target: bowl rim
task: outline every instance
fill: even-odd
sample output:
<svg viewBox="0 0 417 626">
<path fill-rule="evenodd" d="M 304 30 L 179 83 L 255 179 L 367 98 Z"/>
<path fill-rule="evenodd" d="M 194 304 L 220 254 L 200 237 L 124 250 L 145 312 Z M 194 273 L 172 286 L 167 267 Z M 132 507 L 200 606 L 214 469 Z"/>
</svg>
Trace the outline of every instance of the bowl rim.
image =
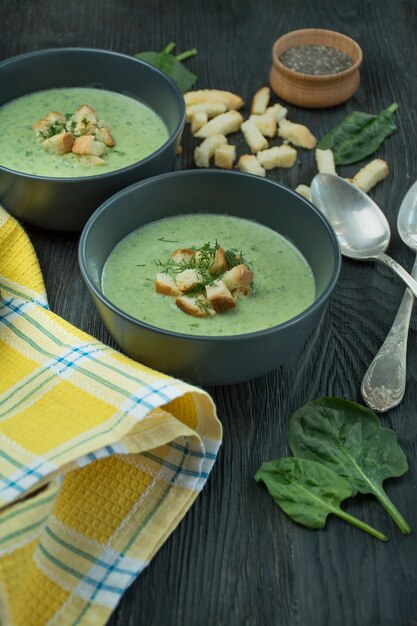
<svg viewBox="0 0 417 626">
<path fill-rule="evenodd" d="M 336 81 L 341 81 L 358 71 L 363 61 L 363 51 L 359 44 L 351 37 L 335 30 L 319 28 L 304 28 L 294 30 L 283 34 L 273 43 L 272 50 L 272 58 L 273 66 L 280 72 L 285 75 L 290 79 L 300 79 L 310 81 L 316 85 Z M 287 38 L 295 34 L 303 34 L 307 35 L 313 32 L 319 34 L 331 34 L 335 36 L 340 40 L 347 41 L 352 44 L 356 51 L 358 56 L 351 66 L 346 69 L 336 73 L 322 74 L 320 75 L 308 74 L 291 69 L 282 63 L 276 50 L 279 44 L 283 42 Z M 292 47 L 290 45 L 285 51 Z M 297 44 L 300 45 L 310 45 L 308 44 Z M 324 44 L 315 44 L 318 45 L 326 45 Z"/>
<path fill-rule="evenodd" d="M 84 176 L 62 177 L 55 177 L 32 174 L 23 172 L 9 168 L 0 164 L 0 170 L 12 175 L 35 181 L 59 183 L 69 183 L 74 182 L 87 184 L 94 180 L 99 180 L 127 173 L 156 157 L 174 143 L 181 132 L 185 124 L 185 103 L 183 95 L 176 83 L 166 74 L 154 66 L 147 62 L 127 54 L 101 48 L 81 47 L 66 47 L 58 48 L 54 47 L 24 53 L 10 57 L 0 61 L 0 70 L 7 65 L 37 56 L 43 56 L 59 53 L 66 53 L 79 52 L 91 54 L 96 53 L 113 57 L 117 57 L 146 67 L 151 71 L 158 75 L 171 84 L 179 103 L 181 112 L 175 130 L 169 134 L 168 139 L 158 148 L 146 157 L 122 168 L 103 173 Z M 28 93 L 36 93 L 34 90 Z"/>
<path fill-rule="evenodd" d="M 314 313 L 330 295 L 336 285 L 340 273 L 342 260 L 339 242 L 333 229 L 326 217 L 309 201 L 292 189 L 281 183 L 254 175 L 235 171 L 217 170 L 212 169 L 204 170 L 195 170 L 180 170 L 159 175 L 132 184 L 118 192 L 103 202 L 90 217 L 86 223 L 81 233 L 78 249 L 78 260 L 81 273 L 87 286 L 104 305 L 128 321 L 146 329 L 167 336 L 189 341 L 209 341 L 232 342 L 253 339 L 273 333 L 278 329 L 284 329 L 296 325 L 306 316 Z M 228 176 L 243 177 L 258 181 L 261 184 L 270 184 L 281 188 L 300 199 L 319 217 L 327 231 L 335 254 L 335 261 L 332 274 L 326 287 L 321 295 L 312 304 L 295 316 L 286 321 L 264 329 L 233 335 L 206 335 L 188 334 L 161 328 L 138 319 L 125 312 L 113 303 L 98 289 L 90 278 L 86 261 L 86 242 L 97 218 L 103 213 L 108 211 L 114 201 L 118 200 L 140 188 L 150 185 L 156 185 L 162 180 L 170 178 L 184 178 L 195 176 L 212 176 L 214 175 L 221 177 Z"/>
</svg>

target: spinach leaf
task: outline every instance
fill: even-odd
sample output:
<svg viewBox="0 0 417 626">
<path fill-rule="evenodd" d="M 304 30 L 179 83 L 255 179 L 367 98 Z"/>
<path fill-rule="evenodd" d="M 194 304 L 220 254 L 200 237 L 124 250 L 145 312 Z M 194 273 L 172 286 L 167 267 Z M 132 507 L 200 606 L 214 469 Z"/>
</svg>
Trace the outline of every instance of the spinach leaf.
<svg viewBox="0 0 417 626">
<path fill-rule="evenodd" d="M 340 502 L 352 495 L 352 488 L 347 480 L 339 476 L 332 470 L 317 462 L 300 458 L 290 457 L 261 464 L 260 468 L 255 475 L 255 480 L 264 482 L 270 494 L 279 506 L 295 521 L 309 528 L 324 528 L 327 516 L 331 513 L 347 521 L 380 540 L 387 541 L 387 537 L 367 524 L 343 511 L 340 507 Z"/>
<path fill-rule="evenodd" d="M 337 126 L 328 133 L 318 142 L 317 147 L 321 149 L 331 149 L 333 152 L 335 163 L 339 165 L 354 163 L 363 159 L 376 151 L 382 142 L 397 129 L 393 119 L 394 114 L 398 107 L 398 103 L 393 103 L 392 105 L 377 115 L 371 115 L 366 113 L 355 111 L 351 113 Z"/>
<path fill-rule="evenodd" d="M 406 457 L 398 443 L 396 435 L 392 430 L 382 427 L 376 414 L 371 410 L 353 402 L 333 397 L 323 397 L 312 401 L 301 407 L 291 416 L 289 424 L 289 445 L 295 456 L 316 461 L 323 464 L 348 481 L 352 487 L 353 495 L 359 493 L 373 493 L 404 534 L 410 533 L 410 527 L 401 514 L 385 493 L 382 484 L 386 478 L 402 476 L 408 469 Z"/>
<path fill-rule="evenodd" d="M 181 62 L 197 54 L 197 50 L 193 48 L 174 57 L 171 53 L 176 44 L 172 41 L 160 52 L 149 51 L 138 53 L 134 55 L 137 58 L 145 61 L 156 67 L 171 77 L 178 86 L 182 92 L 188 91 L 197 80 L 197 76 L 184 67 Z"/>
</svg>

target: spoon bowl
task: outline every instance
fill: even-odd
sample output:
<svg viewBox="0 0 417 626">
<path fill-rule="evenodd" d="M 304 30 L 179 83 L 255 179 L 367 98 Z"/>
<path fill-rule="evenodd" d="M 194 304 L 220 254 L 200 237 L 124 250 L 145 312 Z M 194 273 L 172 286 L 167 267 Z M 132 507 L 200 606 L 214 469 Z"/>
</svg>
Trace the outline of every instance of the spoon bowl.
<svg viewBox="0 0 417 626">
<path fill-rule="evenodd" d="M 312 201 L 328 219 L 336 232 L 343 255 L 355 259 L 367 259 L 384 252 L 388 246 L 391 234 L 389 225 L 385 216 L 373 200 L 362 191 L 350 183 L 337 176 L 329 174 L 318 174 L 313 180 L 311 186 Z"/>
<path fill-rule="evenodd" d="M 401 205 L 397 220 L 397 228 L 400 236 L 404 243 L 415 252 L 417 252 L 417 180 L 408 191 Z"/>
<path fill-rule="evenodd" d="M 355 260 L 376 260 L 391 268 L 407 285 L 416 297 L 417 295 L 417 282 L 403 267 L 385 253 L 389 243 L 391 234 L 389 224 L 382 211 L 370 197 L 352 184 L 333 174 L 319 174 L 314 177 L 311 186 L 311 195 L 313 204 L 326 216 L 332 226 L 339 241 L 342 254 Z"/>
</svg>

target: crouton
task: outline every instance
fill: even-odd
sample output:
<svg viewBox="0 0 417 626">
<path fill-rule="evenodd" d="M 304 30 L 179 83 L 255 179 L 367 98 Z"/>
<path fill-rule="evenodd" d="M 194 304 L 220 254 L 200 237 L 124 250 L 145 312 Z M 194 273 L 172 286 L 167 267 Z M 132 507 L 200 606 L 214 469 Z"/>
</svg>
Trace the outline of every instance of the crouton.
<svg viewBox="0 0 417 626">
<path fill-rule="evenodd" d="M 231 292 L 235 301 L 235 302 L 239 299 L 243 297 L 247 297 L 251 292 L 251 288 L 249 287 L 238 287 Z"/>
<path fill-rule="evenodd" d="M 248 120 L 241 124 L 241 130 L 247 143 L 251 150 L 251 152 L 255 154 L 261 150 L 268 148 L 268 142 L 262 134 L 256 124 L 252 120 Z"/>
<path fill-rule="evenodd" d="M 249 120 L 254 122 L 263 136 L 266 137 L 275 137 L 277 130 L 277 122 L 274 116 L 266 113 L 262 115 L 250 115 Z"/>
<path fill-rule="evenodd" d="M 106 145 L 102 142 L 95 139 L 93 135 L 83 135 L 75 139 L 72 149 L 74 153 L 82 155 L 90 155 L 99 156 L 103 155 L 106 151 Z"/>
<path fill-rule="evenodd" d="M 42 147 L 49 152 L 61 155 L 72 151 L 74 140 L 72 134 L 68 132 L 61 132 L 50 137 L 42 142 Z"/>
<path fill-rule="evenodd" d="M 72 116 L 76 121 L 80 121 L 85 118 L 90 122 L 96 125 L 98 120 L 97 114 L 95 110 L 87 104 L 83 104 L 76 110 Z"/>
<path fill-rule="evenodd" d="M 201 283 L 201 278 L 198 272 L 194 269 L 187 269 L 177 274 L 176 279 L 176 284 L 180 291 L 184 293 L 188 293 L 190 291 L 199 284 Z"/>
<path fill-rule="evenodd" d="M 171 260 L 177 264 L 184 263 L 190 263 L 195 254 L 195 250 L 188 248 L 180 248 L 174 250 L 171 255 Z"/>
<path fill-rule="evenodd" d="M 335 165 L 334 158 L 332 150 L 328 149 L 324 150 L 317 148 L 315 152 L 315 156 L 318 172 L 321 173 L 336 174 L 336 170 Z"/>
<path fill-rule="evenodd" d="M 103 160 L 102 158 L 92 155 L 77 155 L 80 160 L 82 160 L 82 164 L 85 166 L 99 166 L 106 165 L 107 161 Z"/>
<path fill-rule="evenodd" d="M 41 142 L 45 141 L 45 136 L 50 132 L 51 126 L 62 127 L 62 130 L 64 130 L 65 120 L 65 116 L 59 112 L 52 111 L 47 113 L 44 117 L 36 122 L 32 127 L 35 132 L 36 139 Z"/>
<path fill-rule="evenodd" d="M 116 145 L 114 140 L 108 128 L 106 127 L 102 127 L 100 128 L 96 128 L 94 131 L 94 135 L 97 140 L 103 142 L 106 146 L 110 147 L 114 147 Z"/>
<path fill-rule="evenodd" d="M 192 316 L 200 318 L 204 318 L 209 317 L 215 315 L 215 312 L 208 301 L 204 296 L 198 296 L 197 298 L 193 298 L 186 296 L 178 296 L 175 300 L 175 305 L 179 308 L 185 313 Z"/>
<path fill-rule="evenodd" d="M 260 164 L 264 169 L 269 170 L 279 167 L 284 168 L 289 168 L 293 166 L 297 157 L 297 151 L 289 145 L 282 145 L 280 146 L 275 146 L 269 149 L 258 152 L 257 157 Z"/>
<path fill-rule="evenodd" d="M 49 111 L 39 122 L 35 123 L 34 127 L 41 123 L 45 123 L 45 122 L 50 124 L 65 122 L 66 118 L 65 117 L 62 113 L 54 111 Z"/>
<path fill-rule="evenodd" d="M 226 135 L 235 132 L 239 130 L 243 121 L 243 116 L 237 111 L 231 110 L 221 114 L 210 120 L 195 133 L 195 137 L 206 139 L 207 137 L 219 134 Z"/>
<path fill-rule="evenodd" d="M 274 117 L 274 118 L 278 124 L 282 119 L 286 118 L 287 112 L 289 111 L 285 107 L 278 103 L 276 103 L 266 109 L 265 114 Z"/>
<path fill-rule="evenodd" d="M 240 109 L 244 104 L 244 100 L 238 95 L 228 91 L 213 89 L 206 89 L 202 90 L 197 90 L 186 92 L 184 96 L 186 107 L 197 103 L 206 102 L 221 102 L 225 104 L 228 109 Z"/>
<path fill-rule="evenodd" d="M 213 308 L 216 313 L 222 313 L 231 308 L 235 308 L 236 304 L 234 299 L 230 291 L 223 281 L 219 280 L 212 285 L 207 285 L 206 288 L 207 299 Z"/>
<path fill-rule="evenodd" d="M 210 264 L 209 269 L 210 273 L 213 275 L 223 272 L 227 269 L 227 262 L 224 248 L 220 247 L 216 249 L 214 258 L 212 263 Z"/>
<path fill-rule="evenodd" d="M 227 287 L 231 291 L 240 288 L 248 288 L 253 279 L 253 275 L 252 271 L 248 269 L 246 265 L 240 264 L 228 270 L 222 277 L 222 280 Z"/>
<path fill-rule="evenodd" d="M 229 144 L 224 144 L 216 149 L 214 153 L 214 162 L 215 166 L 224 169 L 232 169 L 234 162 L 236 158 L 236 146 Z"/>
<path fill-rule="evenodd" d="M 312 149 L 316 146 L 317 140 L 307 127 L 303 125 L 293 123 L 286 119 L 282 119 L 279 123 L 278 134 L 282 139 L 286 139 L 295 146 L 308 149 Z"/>
<path fill-rule="evenodd" d="M 198 112 L 196 113 L 195 113 L 191 120 L 191 130 L 192 134 L 194 134 L 207 123 L 208 119 L 208 117 L 207 113 L 203 112 Z"/>
<path fill-rule="evenodd" d="M 186 118 L 187 122 L 190 122 L 196 113 L 202 112 L 206 114 L 208 118 L 212 118 L 227 111 L 227 105 L 222 102 L 200 102 L 186 107 Z"/>
<path fill-rule="evenodd" d="M 304 184 L 300 184 L 296 187 L 295 191 L 301 195 L 305 198 L 309 200 L 311 200 L 311 192 L 310 187 Z"/>
<path fill-rule="evenodd" d="M 268 106 L 270 98 L 270 87 L 263 87 L 256 92 L 253 98 L 251 108 L 251 114 L 261 114 L 265 113 L 266 109 Z"/>
<path fill-rule="evenodd" d="M 214 154 L 215 150 L 220 146 L 224 144 L 227 144 L 227 140 L 225 136 L 221 134 L 217 134 L 219 135 L 214 135 L 207 138 L 198 146 L 194 149 L 194 160 L 197 167 L 203 167 L 208 168 L 210 160 Z"/>
<path fill-rule="evenodd" d="M 77 136 L 81 133 L 85 134 L 87 132 L 93 132 L 97 126 L 98 120 L 96 112 L 87 104 L 82 104 L 74 113 L 68 121 L 67 127 L 73 134 Z"/>
<path fill-rule="evenodd" d="M 154 283 L 156 292 L 163 295 L 172 296 L 179 296 L 180 292 L 173 278 L 165 273 L 157 273 Z"/>
<path fill-rule="evenodd" d="M 381 159 L 374 159 L 362 168 L 352 179 L 352 183 L 366 193 L 387 176 L 389 172 L 387 163 Z"/>
<path fill-rule="evenodd" d="M 237 164 L 237 168 L 242 172 L 257 175 L 263 177 L 267 176 L 266 175 L 265 169 L 261 166 L 256 156 L 254 155 L 245 154 L 240 157 Z"/>
</svg>

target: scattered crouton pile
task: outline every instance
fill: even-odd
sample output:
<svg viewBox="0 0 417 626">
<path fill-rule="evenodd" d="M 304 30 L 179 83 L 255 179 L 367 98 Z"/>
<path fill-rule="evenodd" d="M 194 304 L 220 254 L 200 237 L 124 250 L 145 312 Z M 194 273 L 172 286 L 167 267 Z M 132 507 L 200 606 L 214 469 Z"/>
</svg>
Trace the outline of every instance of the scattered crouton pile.
<svg viewBox="0 0 417 626">
<path fill-rule="evenodd" d="M 270 105 L 270 87 L 261 87 L 253 97 L 249 119 L 245 120 L 238 110 L 245 104 L 240 96 L 227 91 L 212 89 L 191 91 L 184 94 L 186 106 L 186 119 L 190 123 L 193 136 L 203 141 L 194 150 L 194 160 L 197 167 L 208 167 L 213 157 L 215 166 L 225 169 L 233 169 L 236 159 L 236 146 L 228 143 L 227 135 L 241 131 L 250 151 L 239 158 L 236 166 L 240 171 L 265 176 L 267 171 L 276 168 L 291 168 L 297 159 L 297 151 L 294 147 L 312 149 L 316 146 L 317 140 L 306 126 L 294 123 L 287 119 L 287 109 L 279 104 Z M 282 145 L 270 147 L 268 139 L 278 137 L 283 140 Z"/>
<path fill-rule="evenodd" d="M 109 148 L 115 147 L 115 142 L 106 124 L 98 118 L 98 114 L 88 104 L 84 104 L 72 114 L 65 115 L 59 112 L 50 112 L 32 126 L 37 140 L 46 151 L 56 154 L 61 155 L 71 152 L 79 156 L 86 165 L 103 165 L 107 162 L 101 158 Z"/>
<path fill-rule="evenodd" d="M 388 175 L 389 171 L 387 163 L 381 159 L 375 159 L 369 162 L 356 173 L 353 178 L 346 179 L 367 194 L 374 186 Z M 330 149 L 322 150 L 317 148 L 315 152 L 316 165 L 319 173 L 327 173 L 337 175 L 333 154 Z M 308 199 L 311 200 L 310 186 L 302 184 L 297 186 L 296 191 Z"/>
<path fill-rule="evenodd" d="M 315 148 L 317 143 L 316 138 L 306 126 L 287 120 L 287 109 L 279 103 L 270 106 L 270 87 L 263 87 L 255 93 L 252 101 L 249 118 L 245 120 L 238 110 L 244 106 L 244 100 L 239 96 L 227 91 L 212 89 L 190 91 L 184 94 L 187 121 L 191 124 L 191 131 L 194 137 L 203 140 L 194 150 L 194 160 L 197 167 L 208 168 L 213 157 L 216 168 L 231 169 L 235 166 L 236 156 L 236 146 L 229 143 L 227 136 L 238 131 L 242 133 L 250 151 L 239 158 L 236 166 L 241 171 L 265 177 L 267 171 L 277 168 L 291 168 L 297 160 L 297 148 L 311 150 Z M 375 185 L 388 175 L 388 164 L 380 159 L 375 159 L 366 165 L 349 181 L 367 193 Z M 336 174 L 332 151 L 316 149 L 315 155 L 318 172 Z M 310 200 L 310 187 L 302 183 L 295 190 Z M 283 140 L 281 145 L 270 147 L 268 140 L 277 137 Z"/>
<path fill-rule="evenodd" d="M 175 303 L 177 307 L 187 314 L 196 317 L 210 317 L 236 307 L 238 298 L 248 296 L 252 290 L 253 273 L 242 261 L 242 256 L 230 249 L 226 250 L 217 243 L 213 244 L 208 243 L 198 249 L 190 248 L 183 248 L 174 250 L 168 263 L 157 262 L 159 266 L 164 268 L 164 272 L 158 272 L 154 281 L 156 292 L 163 295 L 175 297 Z"/>
</svg>

